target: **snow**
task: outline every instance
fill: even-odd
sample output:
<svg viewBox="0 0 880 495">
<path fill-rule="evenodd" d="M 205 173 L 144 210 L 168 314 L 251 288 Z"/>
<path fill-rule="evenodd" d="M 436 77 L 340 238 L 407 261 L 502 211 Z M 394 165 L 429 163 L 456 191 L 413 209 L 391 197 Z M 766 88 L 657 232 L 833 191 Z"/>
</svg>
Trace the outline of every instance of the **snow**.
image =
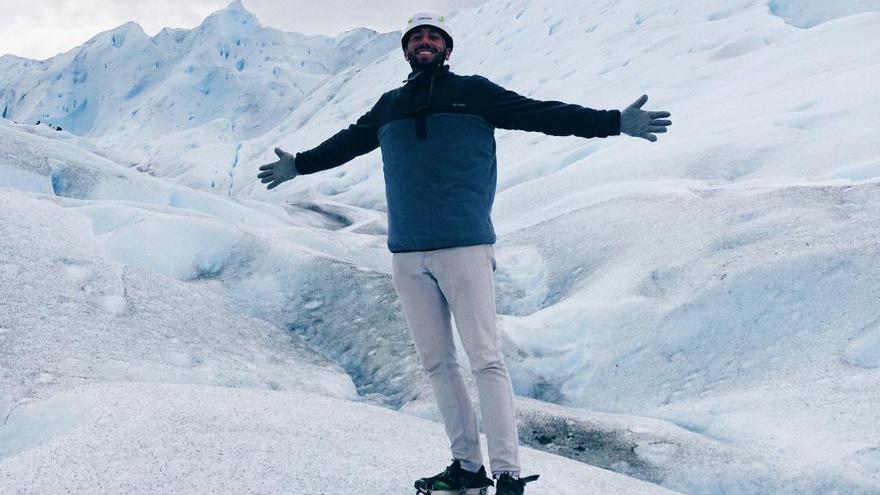
<svg viewBox="0 0 880 495">
<path fill-rule="evenodd" d="M 425 466 L 448 464 L 446 447 L 424 439 L 443 436 L 441 425 L 373 406 L 299 392 L 284 392 L 161 384 L 120 383 L 85 387 L 54 396 L 49 402 L 15 411 L 6 428 L 17 432 L 12 439 L 19 448 L 28 447 L 22 454 L 1 461 L 0 486 L 15 490 L 19 481 L 27 488 L 16 493 L 88 492 L 92 491 L 154 493 L 166 492 L 233 493 L 252 492 L 315 495 L 325 493 L 406 493 L 413 490 L 411 473 L 424 471 Z M 526 449 L 522 457 L 544 475 L 529 487 L 529 493 L 563 495 L 590 492 L 650 495 L 670 495 L 674 492 L 559 457 Z M 130 470 L 93 472 L 94 465 L 134 467 Z M 46 437 L 47 424 L 55 430 L 51 441 Z M 61 469 L 45 469 L 63 462 Z"/>
<path fill-rule="evenodd" d="M 45 201 L 8 190 L 2 199 L 4 215 L 2 252 L 4 263 L 4 275 L 3 326 L 13 331 L 4 335 L 4 411 L 17 400 L 37 399 L 58 388 L 97 381 L 132 380 L 279 388 L 298 387 L 347 398 L 355 397 L 352 381 L 324 358 L 308 350 L 299 340 L 288 334 L 279 334 L 270 324 L 229 311 L 227 299 L 218 296 L 208 282 L 192 287 L 157 273 L 114 261 L 98 246 L 88 217 Z M 36 384 L 30 383 L 35 375 L 47 377 Z"/>
<path fill-rule="evenodd" d="M 524 472 L 543 475 L 527 493 L 603 493 L 876 494 L 880 489 L 880 325 L 878 321 L 880 150 L 873 121 L 880 104 L 873 82 L 880 79 L 880 7 L 872 1 L 726 1 L 684 2 L 494 0 L 449 16 L 457 33 L 454 72 L 478 73 L 529 96 L 619 109 L 648 93 L 647 109 L 672 111 L 674 125 L 656 144 L 624 137 L 590 141 L 498 130 L 499 186 L 495 207 L 498 306 L 505 354 L 514 380 L 522 443 L 557 456 L 523 448 Z M 168 491 L 336 493 L 358 487 L 366 493 L 407 493 L 414 479 L 448 464 L 447 443 L 390 283 L 383 183 L 378 151 L 335 170 L 299 178 L 269 192 L 256 179 L 258 165 L 274 160 L 275 145 L 292 152 L 310 148 L 356 119 L 406 74 L 397 34 L 358 29 L 332 37 L 313 37 L 266 28 L 237 0 L 193 30 L 167 29 L 151 38 L 131 22 L 44 62 L 0 57 L 0 209 L 0 492 L 16 493 Z"/>
</svg>

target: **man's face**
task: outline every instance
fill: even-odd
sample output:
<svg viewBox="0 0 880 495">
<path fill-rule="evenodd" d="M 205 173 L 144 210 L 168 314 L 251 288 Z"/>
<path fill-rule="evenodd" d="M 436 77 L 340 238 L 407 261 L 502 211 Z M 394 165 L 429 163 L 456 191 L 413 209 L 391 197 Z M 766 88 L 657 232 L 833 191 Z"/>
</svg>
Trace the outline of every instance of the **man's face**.
<svg viewBox="0 0 880 495">
<path fill-rule="evenodd" d="M 412 31 L 409 37 L 405 54 L 406 59 L 415 65 L 428 66 L 441 63 L 449 58 L 451 51 L 446 46 L 445 38 L 441 31 L 435 28 L 428 26 L 423 26 Z M 441 57 L 438 62 L 437 57 Z"/>
</svg>

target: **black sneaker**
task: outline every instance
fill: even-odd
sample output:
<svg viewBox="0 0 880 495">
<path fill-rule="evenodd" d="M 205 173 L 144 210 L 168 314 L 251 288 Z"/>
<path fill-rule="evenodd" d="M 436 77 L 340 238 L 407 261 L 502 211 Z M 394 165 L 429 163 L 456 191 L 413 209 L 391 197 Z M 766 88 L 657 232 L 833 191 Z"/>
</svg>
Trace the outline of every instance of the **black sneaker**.
<svg viewBox="0 0 880 495">
<path fill-rule="evenodd" d="M 504 472 L 497 476 L 495 495 L 523 495 L 525 484 L 537 480 L 540 475 L 534 475 L 523 478 L 514 478 L 508 473 Z"/>
<path fill-rule="evenodd" d="M 486 476 L 486 472 L 483 466 L 475 473 L 465 470 L 461 466 L 459 460 L 455 460 L 443 472 L 433 476 L 419 479 L 415 483 L 416 493 L 425 495 L 436 494 L 475 495 L 486 495 L 489 487 L 494 485 L 493 481 Z"/>
</svg>

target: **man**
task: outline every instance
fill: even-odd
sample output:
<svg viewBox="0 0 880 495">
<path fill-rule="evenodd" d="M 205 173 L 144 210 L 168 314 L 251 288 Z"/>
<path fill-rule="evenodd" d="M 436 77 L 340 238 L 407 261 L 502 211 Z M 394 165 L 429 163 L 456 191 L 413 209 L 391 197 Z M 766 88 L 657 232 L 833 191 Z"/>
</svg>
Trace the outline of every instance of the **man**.
<svg viewBox="0 0 880 495">
<path fill-rule="evenodd" d="M 445 492 L 484 494 L 493 483 L 483 466 L 477 418 L 456 359 L 450 314 L 454 319 L 476 381 L 497 495 L 521 495 L 526 484 L 538 476 L 521 478 L 512 387 L 499 345 L 493 283 L 495 234 L 490 216 L 496 187 L 495 128 L 515 129 L 588 138 L 627 134 L 652 141 L 670 125 L 669 112 L 646 112 L 639 109 L 648 100 L 645 95 L 624 111 L 600 111 L 560 102 L 531 100 L 499 86 L 480 76 L 456 76 L 445 64 L 453 51 L 453 38 L 444 16 L 424 11 L 410 18 L 402 36 L 402 49 L 412 71 L 403 86 L 383 94 L 373 108 L 351 125 L 312 150 L 292 155 L 276 148 L 279 160 L 261 167 L 258 177 L 271 189 L 296 176 L 333 168 L 381 146 L 388 211 L 388 244 L 393 260 L 392 278 L 418 353 L 431 382 L 451 446 L 453 463 L 440 474 L 415 481 L 418 494 Z"/>
</svg>

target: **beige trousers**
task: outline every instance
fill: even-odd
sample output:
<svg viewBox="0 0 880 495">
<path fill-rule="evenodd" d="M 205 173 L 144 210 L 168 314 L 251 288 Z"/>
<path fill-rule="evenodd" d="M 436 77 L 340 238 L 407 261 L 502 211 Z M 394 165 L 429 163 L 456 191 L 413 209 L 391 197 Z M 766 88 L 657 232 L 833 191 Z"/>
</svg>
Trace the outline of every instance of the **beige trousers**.
<svg viewBox="0 0 880 495">
<path fill-rule="evenodd" d="M 483 463 L 476 412 L 468 394 L 456 354 L 451 323 L 453 317 L 477 385 L 484 429 L 487 437 L 492 473 L 508 472 L 518 475 L 520 471 L 517 430 L 511 381 L 502 356 L 496 318 L 493 274 L 495 263 L 493 245 L 479 245 L 430 251 L 393 253 L 393 282 L 403 307 L 408 326 L 423 366 L 429 376 L 451 446 L 453 458 L 459 460 L 466 470 L 477 472 Z"/>
</svg>

